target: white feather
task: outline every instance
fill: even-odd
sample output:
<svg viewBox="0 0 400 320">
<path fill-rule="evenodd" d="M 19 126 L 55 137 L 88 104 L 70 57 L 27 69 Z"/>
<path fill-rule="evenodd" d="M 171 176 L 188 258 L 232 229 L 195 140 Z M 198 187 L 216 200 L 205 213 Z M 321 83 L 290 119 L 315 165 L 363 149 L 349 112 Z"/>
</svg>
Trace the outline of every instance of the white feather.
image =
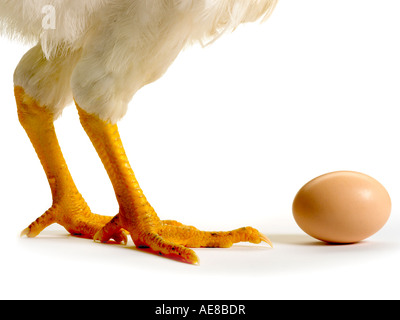
<svg viewBox="0 0 400 320">
<path fill-rule="evenodd" d="M 160 77 L 175 59 L 184 46 L 193 42 L 210 43 L 226 32 L 233 30 L 242 23 L 251 22 L 268 17 L 278 0 L 67 0 L 0 0 L 0 33 L 30 41 L 40 42 L 38 46 L 28 52 L 17 68 L 14 79 L 15 83 L 23 86 L 28 93 L 59 114 L 72 95 L 81 107 L 87 111 L 98 115 L 103 119 L 117 122 L 125 113 L 129 102 L 137 90 Z M 54 28 L 44 28 L 44 23 L 50 13 L 42 8 L 54 8 Z M 59 86 L 55 89 L 48 86 Z"/>
<path fill-rule="evenodd" d="M 106 0 L 11 0 L 0 0 L 0 32 L 30 42 L 37 42 L 40 38 L 43 48 L 49 48 L 45 55 L 50 56 L 60 45 L 64 46 L 75 47 L 77 41 L 86 31 L 90 26 L 92 19 L 100 9 L 112 1 Z M 43 27 L 47 15 L 44 9 L 50 7 L 54 8 L 55 29 Z"/>
</svg>

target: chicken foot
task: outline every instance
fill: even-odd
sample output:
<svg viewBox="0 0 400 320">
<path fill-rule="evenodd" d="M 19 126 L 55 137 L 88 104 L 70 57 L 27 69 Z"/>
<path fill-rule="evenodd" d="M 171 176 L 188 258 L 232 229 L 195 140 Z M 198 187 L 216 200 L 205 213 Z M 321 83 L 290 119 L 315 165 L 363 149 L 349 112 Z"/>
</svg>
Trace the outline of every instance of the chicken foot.
<svg viewBox="0 0 400 320">
<path fill-rule="evenodd" d="M 256 243 L 263 241 L 270 244 L 269 239 L 253 228 L 247 227 L 228 232 L 204 232 L 190 226 L 186 226 L 178 222 L 168 220 L 164 221 L 160 220 L 155 211 L 147 200 L 132 170 L 122 144 L 117 125 L 102 120 L 95 115 L 89 114 L 77 105 L 82 125 L 92 142 L 108 174 L 113 186 L 120 208 L 119 213 L 94 236 L 95 240 L 102 242 L 108 241 L 112 235 L 123 229 L 127 230 L 138 248 L 149 248 L 160 255 L 176 258 L 188 263 L 197 264 L 199 260 L 195 252 L 187 247 L 230 247 L 234 243 L 245 241 Z"/>
<path fill-rule="evenodd" d="M 63 156 L 57 139 L 53 122 L 54 117 L 52 113 L 44 107 L 40 106 L 34 99 L 27 95 L 22 87 L 15 86 L 14 90 L 17 104 L 19 121 L 25 130 L 32 143 L 44 169 L 51 189 L 53 201 L 51 208 L 35 221 L 22 231 L 21 236 L 25 235 L 29 237 L 36 237 L 40 232 L 53 223 L 57 223 L 63 226 L 69 232 L 73 235 L 80 236 L 86 238 L 91 238 L 107 223 L 113 218 L 92 213 L 84 199 L 78 191 L 76 186 L 71 176 Z M 109 236 L 118 243 L 126 243 L 127 237 L 124 231 L 120 230 Z"/>
</svg>

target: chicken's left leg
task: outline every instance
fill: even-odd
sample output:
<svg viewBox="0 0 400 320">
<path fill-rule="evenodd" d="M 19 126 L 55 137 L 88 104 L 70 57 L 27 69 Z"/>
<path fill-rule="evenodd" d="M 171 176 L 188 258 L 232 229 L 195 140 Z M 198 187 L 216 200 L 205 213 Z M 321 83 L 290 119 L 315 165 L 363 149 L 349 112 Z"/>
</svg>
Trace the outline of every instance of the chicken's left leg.
<svg viewBox="0 0 400 320">
<path fill-rule="evenodd" d="M 161 221 L 154 210 L 148 202 L 141 189 L 130 166 L 119 135 L 117 125 L 106 122 L 95 115 L 89 113 L 78 107 L 81 122 L 98 153 L 106 169 L 114 188 L 121 211 L 101 230 L 95 236 L 95 240 L 106 241 L 116 232 L 122 228 L 128 230 L 136 246 L 140 248 L 149 247 L 160 255 L 174 256 L 190 263 L 197 263 L 198 259 L 195 253 L 186 247 L 230 247 L 234 243 L 245 241 L 256 243 L 263 241 L 270 244 L 270 240 L 255 229 L 250 227 L 243 228 L 227 232 L 204 232 L 174 221 Z"/>
</svg>

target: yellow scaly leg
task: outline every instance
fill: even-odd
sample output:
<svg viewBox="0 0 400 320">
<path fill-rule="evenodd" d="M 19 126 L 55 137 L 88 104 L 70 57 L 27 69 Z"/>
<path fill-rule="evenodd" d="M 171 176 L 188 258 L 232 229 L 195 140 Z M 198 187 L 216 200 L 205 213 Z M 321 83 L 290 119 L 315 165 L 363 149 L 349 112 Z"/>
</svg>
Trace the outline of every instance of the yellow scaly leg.
<svg viewBox="0 0 400 320">
<path fill-rule="evenodd" d="M 19 121 L 25 130 L 40 160 L 46 174 L 51 190 L 53 199 L 53 203 L 50 209 L 46 211 L 43 215 L 22 231 L 21 235 L 25 235 L 29 237 L 35 237 L 44 229 L 48 226 L 54 223 L 58 223 L 64 227 L 72 234 L 81 236 L 87 238 L 91 238 L 107 223 L 113 218 L 111 217 L 97 215 L 92 213 L 85 201 L 77 189 L 68 169 L 60 148 L 56 135 L 53 123 L 54 118 L 52 113 L 44 107 L 38 105 L 34 99 L 27 95 L 22 87 L 16 86 L 14 90 L 17 104 Z M 123 231 L 119 231 L 109 237 L 119 243 L 126 242 L 127 238 Z"/>
<path fill-rule="evenodd" d="M 186 247 L 229 247 L 234 243 L 245 241 L 256 243 L 263 241 L 271 244 L 269 239 L 255 229 L 248 227 L 228 232 L 204 232 L 192 227 L 171 220 L 161 221 L 147 200 L 137 181 L 124 150 L 119 134 L 117 126 L 101 120 L 96 115 L 92 115 L 77 106 L 82 125 L 91 140 L 101 159 L 112 183 L 120 208 L 119 214 L 114 217 L 106 226 L 95 235 L 95 240 L 105 242 L 109 240 L 110 236 L 122 228 L 128 231 L 137 247 L 142 248 L 148 247 L 159 254 L 180 259 L 189 263 L 197 264 L 199 260 L 194 251 Z"/>
</svg>

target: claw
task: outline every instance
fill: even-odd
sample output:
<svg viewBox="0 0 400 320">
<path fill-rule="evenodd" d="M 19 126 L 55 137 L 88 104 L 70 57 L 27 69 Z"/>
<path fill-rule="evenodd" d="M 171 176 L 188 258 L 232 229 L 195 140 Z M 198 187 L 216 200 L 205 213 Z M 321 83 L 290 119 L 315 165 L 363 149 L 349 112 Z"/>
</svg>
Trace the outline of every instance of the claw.
<svg viewBox="0 0 400 320">
<path fill-rule="evenodd" d="M 105 235 L 101 230 L 97 232 L 93 237 L 94 242 L 99 243 L 106 243 L 110 240 L 113 239 L 116 243 L 126 245 L 128 241 L 127 233 L 123 230 L 122 230 L 111 235 Z"/>
<path fill-rule="evenodd" d="M 30 228 L 28 228 L 30 227 L 26 228 L 20 233 L 20 237 L 26 236 L 29 237 L 30 232 Z"/>
<path fill-rule="evenodd" d="M 260 233 L 260 236 L 259 234 L 261 241 L 262 241 L 266 243 L 272 248 L 273 248 L 273 244 L 270 239 L 266 236 L 264 234 Z"/>
<path fill-rule="evenodd" d="M 122 229 L 120 233 L 115 235 L 112 237 L 117 243 L 121 244 L 126 245 L 128 241 L 128 238 L 126 232 L 123 230 Z"/>
</svg>

